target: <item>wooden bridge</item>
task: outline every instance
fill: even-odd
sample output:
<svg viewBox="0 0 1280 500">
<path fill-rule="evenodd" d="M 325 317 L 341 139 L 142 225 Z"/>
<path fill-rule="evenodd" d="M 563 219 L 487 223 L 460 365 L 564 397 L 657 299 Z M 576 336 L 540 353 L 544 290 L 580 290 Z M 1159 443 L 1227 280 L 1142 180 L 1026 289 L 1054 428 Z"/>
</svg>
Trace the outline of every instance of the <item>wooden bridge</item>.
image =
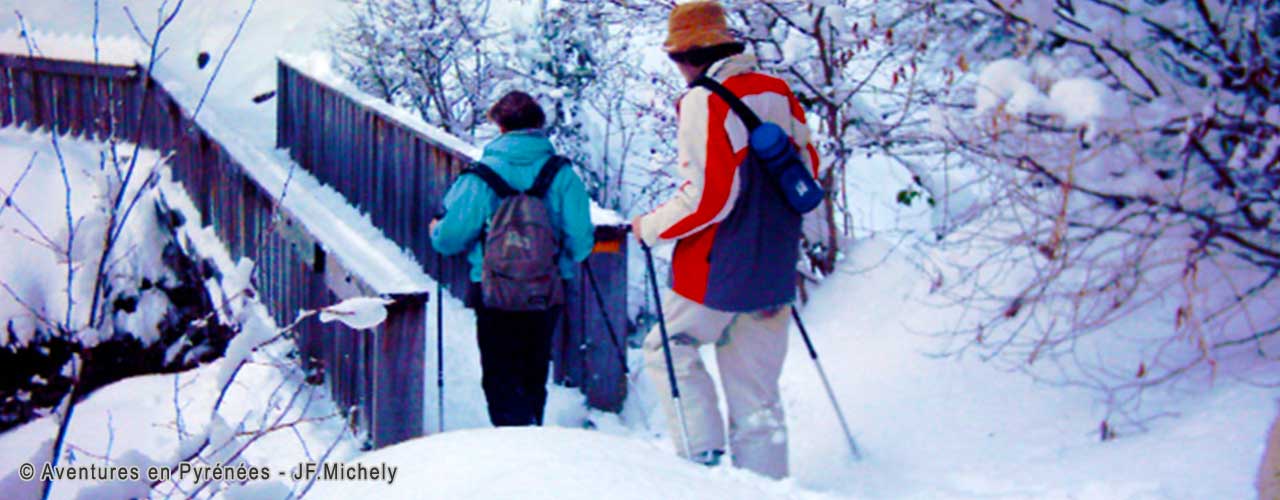
<svg viewBox="0 0 1280 500">
<path fill-rule="evenodd" d="M 408 260 L 376 245 L 349 245 L 327 228 L 334 220 L 284 193 L 275 169 L 263 168 L 274 156 L 212 134 L 163 85 L 136 66 L 105 65 L 0 54 L 0 127 L 16 126 L 100 140 L 115 138 L 168 154 L 173 178 L 182 182 L 202 216 L 202 223 L 213 227 L 234 258 L 248 257 L 255 260 L 254 280 L 260 297 L 282 325 L 298 310 L 318 308 L 351 296 L 378 295 L 395 299 L 386 322 L 373 331 L 353 331 L 336 323 L 307 322 L 299 327 L 297 343 L 307 367 L 319 373 L 335 400 L 374 447 L 380 447 L 424 434 L 426 351 L 429 289 L 368 264 Z M 428 241 L 427 225 L 448 187 L 473 157 L 467 144 L 438 134 L 421 122 L 338 83 L 324 82 L 281 60 L 278 71 L 276 143 L 309 175 L 333 188 L 371 218 L 372 224 L 409 254 L 457 298 L 466 290 L 467 266 L 462 256 L 438 260 Z M 570 288 L 565 316 L 552 348 L 556 383 L 581 389 L 592 407 L 619 412 L 626 391 L 623 339 L 609 336 L 626 332 L 626 245 L 611 245 L 621 250 L 594 254 L 588 259 L 605 306 L 602 312 L 586 272 Z M 598 227 L 597 240 L 623 239 L 622 227 Z"/>
</svg>

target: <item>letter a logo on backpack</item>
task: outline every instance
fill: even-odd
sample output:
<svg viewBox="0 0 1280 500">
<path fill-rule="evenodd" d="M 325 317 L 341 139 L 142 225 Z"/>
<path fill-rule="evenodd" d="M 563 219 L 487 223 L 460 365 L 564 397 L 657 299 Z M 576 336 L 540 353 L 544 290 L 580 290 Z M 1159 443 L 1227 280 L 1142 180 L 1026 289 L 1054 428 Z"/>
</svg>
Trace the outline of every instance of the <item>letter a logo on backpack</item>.
<svg viewBox="0 0 1280 500">
<path fill-rule="evenodd" d="M 527 251 L 531 250 L 532 244 L 530 239 L 517 232 L 506 232 L 502 244 L 505 247 L 513 249 L 518 249 Z"/>
</svg>

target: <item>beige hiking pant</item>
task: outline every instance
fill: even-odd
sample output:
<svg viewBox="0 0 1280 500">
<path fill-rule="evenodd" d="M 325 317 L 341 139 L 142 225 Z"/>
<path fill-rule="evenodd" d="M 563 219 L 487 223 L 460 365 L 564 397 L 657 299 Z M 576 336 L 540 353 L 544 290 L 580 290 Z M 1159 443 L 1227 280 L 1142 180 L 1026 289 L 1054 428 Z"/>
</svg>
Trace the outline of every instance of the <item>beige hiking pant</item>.
<svg viewBox="0 0 1280 500">
<path fill-rule="evenodd" d="M 787 435 L 778 382 L 786 352 L 790 312 L 788 306 L 755 313 L 733 313 L 714 310 L 666 290 L 662 304 L 670 341 L 671 353 L 688 428 L 691 451 L 696 455 L 711 450 L 725 450 L 725 424 L 720 414 L 716 389 L 699 353 L 699 345 L 714 344 L 729 417 L 728 424 L 729 449 L 734 465 L 774 478 L 782 478 L 788 475 Z M 679 453 L 684 454 L 679 421 L 673 407 L 659 324 L 655 325 L 644 341 L 646 370 L 661 394 L 669 425 L 669 432 Z"/>
<path fill-rule="evenodd" d="M 1256 485 L 1259 500 L 1280 500 L 1280 414 L 1273 422 L 1266 440 L 1266 446 L 1257 475 Z"/>
</svg>

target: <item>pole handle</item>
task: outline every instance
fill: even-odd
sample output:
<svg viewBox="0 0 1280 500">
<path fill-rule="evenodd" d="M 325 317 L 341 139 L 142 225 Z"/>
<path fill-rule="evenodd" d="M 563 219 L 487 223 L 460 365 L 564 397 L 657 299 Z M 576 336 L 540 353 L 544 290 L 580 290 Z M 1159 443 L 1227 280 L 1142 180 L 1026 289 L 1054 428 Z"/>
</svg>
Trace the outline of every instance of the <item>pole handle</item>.
<svg viewBox="0 0 1280 500">
<path fill-rule="evenodd" d="M 798 313 L 797 308 L 793 305 L 791 308 L 791 314 L 802 336 L 804 342 L 809 353 L 810 358 L 817 362 L 818 359 L 818 355 L 816 351 L 805 327 Z"/>
</svg>

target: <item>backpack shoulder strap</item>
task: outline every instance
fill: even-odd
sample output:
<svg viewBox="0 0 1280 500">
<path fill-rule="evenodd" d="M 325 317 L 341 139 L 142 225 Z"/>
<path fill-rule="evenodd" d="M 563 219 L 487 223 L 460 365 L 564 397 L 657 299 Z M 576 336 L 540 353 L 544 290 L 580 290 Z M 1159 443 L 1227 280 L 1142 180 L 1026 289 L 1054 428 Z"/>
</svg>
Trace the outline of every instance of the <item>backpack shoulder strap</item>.
<svg viewBox="0 0 1280 500">
<path fill-rule="evenodd" d="M 569 163 L 567 159 L 557 155 L 553 155 L 543 165 L 530 189 L 525 193 L 535 197 L 541 198 L 545 197 L 560 170 Z"/>
<path fill-rule="evenodd" d="M 495 171 L 489 166 L 477 161 L 462 171 L 461 175 L 465 175 L 469 174 L 476 175 L 490 187 L 500 199 L 504 199 L 519 193 L 517 192 Z"/>
<path fill-rule="evenodd" d="M 719 82 L 705 75 L 701 75 L 690 84 L 690 87 L 704 87 L 717 95 L 723 99 L 745 124 L 749 132 L 753 131 L 762 124 L 760 118 L 737 96 L 730 91 Z"/>
</svg>

